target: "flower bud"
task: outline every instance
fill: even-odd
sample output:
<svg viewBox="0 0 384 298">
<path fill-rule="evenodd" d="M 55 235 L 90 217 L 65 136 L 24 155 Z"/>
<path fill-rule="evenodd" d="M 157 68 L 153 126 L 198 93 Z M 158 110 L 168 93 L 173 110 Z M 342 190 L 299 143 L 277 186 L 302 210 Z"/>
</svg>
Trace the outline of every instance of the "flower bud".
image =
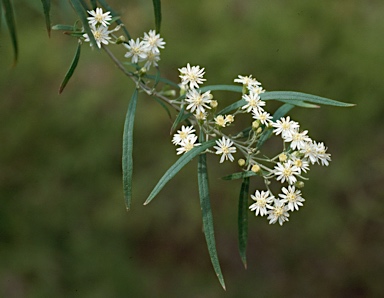
<svg viewBox="0 0 384 298">
<path fill-rule="evenodd" d="M 261 128 L 263 127 L 259 127 L 256 131 L 257 134 L 261 133 L 263 129 Z"/>
<path fill-rule="evenodd" d="M 124 36 L 119 36 L 116 41 L 116 44 L 121 44 L 125 42 L 126 40 Z"/>
<path fill-rule="evenodd" d="M 255 172 L 256 173 L 260 171 L 260 166 L 256 164 L 252 166 L 251 171 Z"/>
<path fill-rule="evenodd" d="M 245 161 L 244 159 L 239 159 L 238 162 L 239 166 L 242 167 L 244 166 L 246 162 Z"/>
<path fill-rule="evenodd" d="M 287 155 L 285 153 L 281 153 L 279 156 L 279 161 L 281 162 L 285 162 L 287 159 Z"/>
<path fill-rule="evenodd" d="M 296 182 L 295 182 L 294 186 L 298 188 L 303 188 L 305 184 L 303 181 L 298 181 Z"/>
<path fill-rule="evenodd" d="M 176 95 L 176 91 L 174 90 L 165 90 L 167 91 L 163 91 L 162 94 L 167 97 L 175 97 Z"/>
<path fill-rule="evenodd" d="M 256 130 L 259 128 L 260 124 L 261 123 L 257 120 L 256 120 L 252 122 L 252 127 L 255 131 Z"/>
<path fill-rule="evenodd" d="M 212 100 L 210 103 L 210 105 L 212 108 L 216 108 L 218 106 L 218 102 L 216 100 Z"/>
</svg>

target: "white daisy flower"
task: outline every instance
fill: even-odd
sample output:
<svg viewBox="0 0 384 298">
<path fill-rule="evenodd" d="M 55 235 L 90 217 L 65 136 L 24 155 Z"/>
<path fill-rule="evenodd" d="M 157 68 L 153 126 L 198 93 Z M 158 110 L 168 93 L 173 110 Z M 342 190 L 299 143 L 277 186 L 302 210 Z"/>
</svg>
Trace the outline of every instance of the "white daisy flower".
<svg viewBox="0 0 384 298">
<path fill-rule="evenodd" d="M 186 67 L 179 69 L 180 73 L 180 76 L 179 76 L 182 80 L 181 84 L 185 86 L 189 85 L 190 89 L 199 88 L 199 84 L 203 84 L 202 83 L 207 80 L 202 78 L 205 73 L 203 68 L 200 69 L 200 66 L 193 66 L 191 67 L 189 63 L 188 63 Z"/>
<path fill-rule="evenodd" d="M 312 164 L 318 162 L 318 156 L 317 147 L 312 141 L 310 142 L 306 142 L 302 149 L 300 151 L 301 154 L 304 154 L 304 158 L 308 159 L 311 163 Z"/>
<path fill-rule="evenodd" d="M 131 57 L 131 62 L 134 63 L 138 63 L 138 62 L 146 60 L 148 56 L 147 53 L 146 49 L 143 42 L 138 38 L 137 37 L 136 42 L 133 38 L 128 41 L 128 44 L 124 43 L 123 45 L 128 49 L 128 51 L 125 55 L 126 59 Z"/>
<path fill-rule="evenodd" d="M 148 51 L 150 52 L 147 52 L 146 62 L 144 66 L 148 71 L 152 65 L 156 67 L 158 66 L 158 63 L 157 63 L 160 59 L 160 55 L 159 53 L 155 53 L 152 51 Z"/>
<path fill-rule="evenodd" d="M 327 148 L 325 146 L 323 142 L 320 142 L 316 144 L 316 142 L 314 142 L 314 145 L 316 149 L 318 160 L 320 160 L 322 165 L 328 166 L 329 165 L 329 161 L 331 161 L 331 158 L 329 153 L 326 153 Z"/>
<path fill-rule="evenodd" d="M 283 194 L 279 194 L 279 197 L 281 197 L 283 203 L 287 203 L 288 210 L 292 211 L 300 209 L 298 208 L 304 205 L 303 204 L 302 202 L 306 201 L 305 200 L 301 195 L 301 191 L 295 189 L 295 186 L 288 186 L 288 189 L 284 187 L 282 189 Z"/>
<path fill-rule="evenodd" d="M 185 153 L 189 151 L 196 146 L 202 145 L 200 143 L 196 143 L 197 139 L 197 136 L 193 135 L 191 135 L 179 144 L 181 147 L 176 149 L 177 153 L 177 155 L 179 155 L 183 153 Z"/>
<path fill-rule="evenodd" d="M 112 31 L 108 31 L 108 28 L 102 25 L 97 27 L 93 26 L 90 26 L 91 30 L 93 34 L 98 47 L 99 48 L 101 48 L 101 44 L 109 45 L 107 44 L 109 43 L 111 38 L 109 35 L 111 32 Z M 87 42 L 91 42 L 90 41 L 88 34 L 83 34 L 83 37 L 86 39 L 83 41 Z"/>
<path fill-rule="evenodd" d="M 151 30 L 147 33 L 144 33 L 143 42 L 144 46 L 147 47 L 149 52 L 153 52 L 155 54 L 159 54 L 160 52 L 159 48 L 163 49 L 165 44 L 166 44 L 163 39 L 163 38 L 160 37 L 160 34 L 156 34 L 156 32 L 155 30 Z"/>
<path fill-rule="evenodd" d="M 259 82 L 254 78 L 252 78 L 252 75 L 248 76 L 244 76 L 238 75 L 238 78 L 233 80 L 235 81 L 234 82 L 243 84 L 244 85 L 248 87 L 253 86 L 259 86 L 262 84 Z"/>
<path fill-rule="evenodd" d="M 300 170 L 294 165 L 293 164 L 291 160 L 288 160 L 288 161 L 282 164 L 283 163 L 278 163 L 275 167 L 274 173 L 277 177 L 277 181 L 281 181 L 283 184 L 286 180 L 289 184 L 293 184 L 298 180 L 295 176 L 300 174 Z"/>
<path fill-rule="evenodd" d="M 274 205 L 271 210 L 270 209 L 267 213 L 268 215 L 267 219 L 269 220 L 269 224 L 275 224 L 277 221 L 282 226 L 284 222 L 289 220 L 288 218 L 289 216 L 287 204 L 286 206 L 283 201 L 284 200 L 274 199 Z"/>
<path fill-rule="evenodd" d="M 263 106 L 265 106 L 265 102 L 261 100 L 259 95 L 255 93 L 251 92 L 248 96 L 248 94 L 245 94 L 241 97 L 248 103 L 241 108 L 245 110 L 249 113 L 249 112 L 257 110 L 258 111 L 263 111 L 262 105 Z"/>
<path fill-rule="evenodd" d="M 223 136 L 221 140 L 217 140 L 216 143 L 219 146 L 214 146 L 214 147 L 217 151 L 216 150 L 216 154 L 222 154 L 220 161 L 221 164 L 224 160 L 228 160 L 228 158 L 231 162 L 235 159 L 234 158 L 231 154 L 236 152 L 236 147 L 230 147 L 234 144 L 233 143 L 230 139 L 227 139 L 224 137 Z"/>
<path fill-rule="evenodd" d="M 293 155 L 290 156 L 290 157 L 293 163 L 299 170 L 299 174 L 301 174 L 301 170 L 302 171 L 306 173 L 309 168 L 309 164 L 307 160 L 303 159 Z"/>
<path fill-rule="evenodd" d="M 281 132 L 282 137 L 285 138 L 289 136 L 295 131 L 298 129 L 299 129 L 299 123 L 291 120 L 289 116 L 288 115 L 285 119 L 284 116 L 275 122 L 271 125 L 277 129 L 272 130 L 274 131 L 272 132 L 276 134 L 274 135 L 279 135 Z"/>
<path fill-rule="evenodd" d="M 262 111 L 255 109 L 253 111 L 253 118 L 260 121 L 260 123 L 266 125 L 271 122 L 272 117 L 273 118 L 269 113 L 265 111 Z"/>
<path fill-rule="evenodd" d="M 306 130 L 302 132 L 297 131 L 299 130 L 295 130 L 289 135 L 288 135 L 284 138 L 284 142 L 291 142 L 290 146 L 294 151 L 297 147 L 298 150 L 303 149 L 306 145 L 306 143 L 311 142 L 311 140 L 309 136 L 307 136 L 308 131 Z"/>
<path fill-rule="evenodd" d="M 196 136 L 192 133 L 196 131 L 195 130 L 193 126 L 184 126 L 184 124 L 181 128 L 181 130 L 178 130 L 177 133 L 174 134 L 172 141 L 173 144 L 178 145 L 179 145 L 189 137 L 194 136 Z"/>
<path fill-rule="evenodd" d="M 87 12 L 92 16 L 87 18 L 90 26 L 97 26 L 95 25 L 100 24 L 103 26 L 107 27 L 111 24 L 108 22 L 112 20 L 112 18 L 111 13 L 108 11 L 104 13 L 103 12 L 102 8 L 96 8 L 96 11 L 92 10 Z"/>
<path fill-rule="evenodd" d="M 267 214 L 267 208 L 272 209 L 273 207 L 269 204 L 272 204 L 274 197 L 275 196 L 271 195 L 269 191 L 264 192 L 264 191 L 259 192 L 258 189 L 253 196 L 251 193 L 251 196 L 252 200 L 257 201 L 248 207 L 251 211 L 255 211 L 255 213 L 256 217 L 260 212 L 260 216 L 263 216 Z"/>
<path fill-rule="evenodd" d="M 188 107 L 187 105 L 187 110 L 189 110 L 193 113 L 196 109 L 196 114 L 205 112 L 205 109 L 209 109 L 211 108 L 209 105 L 211 101 L 212 95 L 211 97 L 210 91 L 204 92 L 206 93 L 201 94 L 201 92 L 196 90 L 197 89 L 190 89 L 186 95 L 186 97 L 185 101 L 189 103 Z"/>
</svg>

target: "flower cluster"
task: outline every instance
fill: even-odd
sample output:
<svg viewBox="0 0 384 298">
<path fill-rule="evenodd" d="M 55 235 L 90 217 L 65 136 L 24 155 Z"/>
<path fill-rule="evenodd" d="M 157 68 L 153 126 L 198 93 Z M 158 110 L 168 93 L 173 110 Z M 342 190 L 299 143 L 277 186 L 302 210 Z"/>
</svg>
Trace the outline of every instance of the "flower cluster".
<svg viewBox="0 0 384 298">
<path fill-rule="evenodd" d="M 302 176 L 308 171 L 310 166 L 316 163 L 327 166 L 331 160 L 324 143 L 315 141 L 310 138 L 307 130 L 301 130 L 298 122 L 291 120 L 290 116 L 275 119 L 265 110 L 266 102 L 262 99 L 262 95 L 265 91 L 262 87 L 260 82 L 251 76 L 239 76 L 233 82 L 243 84 L 242 104 L 233 114 L 223 115 L 215 113 L 218 103 L 213 98 L 211 91 L 201 92 L 200 85 L 204 83 L 204 67 L 187 65 L 186 67 L 180 68 L 181 88 L 185 93 L 185 97 L 180 96 L 180 106 L 185 105 L 187 112 L 193 113 L 196 121 L 191 124 L 197 124 L 207 137 L 218 138 L 214 147 L 215 154 L 220 155 L 220 164 L 226 160 L 235 161 L 233 154 L 239 151 L 245 156 L 238 161 L 244 171 L 251 171 L 262 177 L 265 183 L 266 190 L 257 190 L 250 196 L 254 203 L 248 208 L 257 215 L 262 216 L 266 215 L 270 224 L 278 223 L 281 225 L 289 219 L 289 212 L 297 210 L 303 205 L 304 200 L 300 190 L 304 185 L 306 178 Z M 173 137 L 172 143 L 181 147 L 177 148 L 177 154 L 183 154 L 199 144 L 194 133 L 196 128 L 192 125 L 187 127 L 183 126 Z M 268 131 L 272 131 L 274 135 L 281 138 L 283 150 L 272 159 L 260 154 L 258 145 L 262 135 Z M 242 133 L 236 136 L 223 133 L 224 128 L 234 124 L 235 114 L 251 114 L 252 120 L 251 129 L 245 141 L 240 139 L 245 136 Z M 269 185 L 273 180 L 282 183 L 281 192 L 276 197 L 272 192 Z"/>
<path fill-rule="evenodd" d="M 108 28 L 112 19 L 111 13 L 109 11 L 104 13 L 103 12 L 102 8 L 96 8 L 96 10 L 88 11 L 91 16 L 87 18 L 90 27 L 98 47 L 100 49 L 102 44 L 107 45 L 110 43 L 114 43 L 116 41 L 112 41 L 111 33 L 116 31 L 120 29 L 120 26 L 116 26 L 114 29 L 110 30 Z M 86 42 L 90 42 L 90 38 L 89 38 L 88 34 L 82 34 Z"/>
<path fill-rule="evenodd" d="M 126 58 L 131 58 L 131 62 L 134 64 L 145 61 L 144 67 L 145 71 L 149 70 L 151 66 L 157 67 L 160 59 L 160 49 L 164 49 L 165 42 L 155 30 L 151 30 L 141 38 L 127 40 L 129 41 L 124 43 L 122 37 L 118 39 L 110 34 L 120 29 L 120 25 L 111 30 L 108 28 L 112 19 L 111 13 L 108 11 L 104 13 L 101 7 L 96 9 L 88 12 L 90 16 L 87 19 L 92 32 L 98 46 L 100 49 L 102 44 L 107 45 L 110 43 L 115 43 L 120 39 L 119 43 L 123 43 L 124 47 L 128 50 L 125 55 Z M 87 33 L 83 34 L 84 40 L 89 43 L 90 39 Z"/>
<path fill-rule="evenodd" d="M 177 148 L 177 155 L 187 152 L 193 148 L 194 147 L 200 145 L 199 143 L 196 143 L 197 139 L 197 136 L 192 132 L 195 132 L 195 129 L 191 126 L 182 126 L 181 130 L 178 130 L 176 134 L 174 134 L 172 141 L 173 144 L 180 146 L 181 147 Z"/>
<path fill-rule="evenodd" d="M 149 70 L 151 66 L 158 66 L 157 62 L 160 60 L 160 49 L 163 49 L 165 44 L 164 40 L 160 36 L 160 34 L 156 34 L 155 30 L 151 30 L 147 33 L 144 33 L 144 37 L 142 39 L 138 38 L 136 40 L 132 39 L 129 40 L 128 43 L 124 43 L 124 45 L 128 50 L 124 57 L 131 58 L 131 62 L 136 64 L 140 62 L 145 61 L 144 69 Z"/>
</svg>

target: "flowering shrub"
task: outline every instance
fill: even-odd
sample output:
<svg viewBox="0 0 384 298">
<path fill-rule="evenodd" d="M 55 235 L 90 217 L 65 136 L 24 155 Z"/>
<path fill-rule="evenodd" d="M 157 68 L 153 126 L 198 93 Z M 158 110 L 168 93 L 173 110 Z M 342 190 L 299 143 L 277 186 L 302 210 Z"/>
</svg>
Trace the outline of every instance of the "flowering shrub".
<svg viewBox="0 0 384 298">
<path fill-rule="evenodd" d="M 159 32 L 161 20 L 160 0 L 154 0 L 156 29 L 145 33 L 141 38 L 132 39 L 127 29 L 113 10 L 104 0 L 90 1 L 91 9 L 85 1 L 71 0 L 71 3 L 81 22 L 74 25 L 55 25 L 51 29 L 60 30 L 78 40 L 78 44 L 74 59 L 60 87 L 59 92 L 63 91 L 76 68 L 80 57 L 81 45 L 88 44 L 96 50 L 102 49 L 120 70 L 135 83 L 135 89 L 129 104 L 124 127 L 122 167 L 123 171 L 123 185 L 126 208 L 130 208 L 132 196 L 133 156 L 133 134 L 137 100 L 140 91 L 152 96 L 169 112 L 169 108 L 178 112 L 171 129 L 173 136 L 169 139 L 176 147 L 176 154 L 181 156 L 166 172 L 153 189 L 144 204 L 148 204 L 175 175 L 188 163 L 196 157 L 198 158 L 198 184 L 204 232 L 212 263 L 221 285 L 225 288 L 224 281 L 217 256 L 209 194 L 206 157 L 210 154 L 219 156 L 218 163 L 238 161 L 239 171 L 222 178 L 226 180 L 241 180 L 238 224 L 239 236 L 239 248 L 242 261 L 246 266 L 246 254 L 248 213 L 253 211 L 256 216 L 266 216 L 269 223 L 282 225 L 289 220 L 291 213 L 300 209 L 305 201 L 302 191 L 304 185 L 305 175 L 313 164 L 328 166 L 331 158 L 323 142 L 316 141 L 310 137 L 307 130 L 303 130 L 300 124 L 287 115 L 294 106 L 310 108 L 326 105 L 345 107 L 353 105 L 313 95 L 289 91 L 265 91 L 261 83 L 252 76 L 234 75 L 234 85 L 220 85 L 202 86 L 206 82 L 204 68 L 188 64 L 178 69 L 181 82 L 172 82 L 162 77 L 159 69 L 160 51 L 164 49 L 166 44 Z M 221 107 L 220 101 L 214 99 L 214 91 L 226 91 L 238 93 L 238 100 L 225 107 Z M 8 16 L 13 14 L 10 1 L 3 1 L 15 52 L 17 59 L 17 48 L 16 33 L 13 18 Z M 269 157 L 267 152 L 262 151 L 263 145 L 271 136 L 281 140 L 281 148 L 279 153 Z M 249 191 L 250 179 L 262 179 L 265 188 Z M 50 1 L 42 1 L 48 29 L 50 33 Z M 127 53 L 122 57 L 116 57 L 111 50 L 115 46 L 125 47 Z M 269 100 L 279 101 L 283 104 L 275 111 L 267 110 L 267 104 Z M 247 127 L 238 127 L 237 116 L 243 113 L 248 121 Z M 272 192 L 271 183 L 280 184 L 280 193 Z M 166 87 L 158 91 L 159 81 Z M 118 36 L 117 31 L 124 35 Z"/>
</svg>

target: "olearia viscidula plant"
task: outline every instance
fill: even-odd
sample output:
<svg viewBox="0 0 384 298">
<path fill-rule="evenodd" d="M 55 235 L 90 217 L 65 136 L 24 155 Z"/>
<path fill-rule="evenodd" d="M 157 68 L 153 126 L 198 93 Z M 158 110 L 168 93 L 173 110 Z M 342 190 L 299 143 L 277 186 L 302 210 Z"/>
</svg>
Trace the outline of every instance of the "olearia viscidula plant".
<svg viewBox="0 0 384 298">
<path fill-rule="evenodd" d="M 226 180 L 241 180 L 238 207 L 238 235 L 240 256 L 246 268 L 246 251 L 248 232 L 248 215 L 251 211 L 257 216 L 266 217 L 269 223 L 282 225 L 288 221 L 292 212 L 299 210 L 306 200 L 302 192 L 306 174 L 312 165 L 328 166 L 331 158 L 324 143 L 311 138 L 307 130 L 304 130 L 298 122 L 293 120 L 288 114 L 294 107 L 316 108 L 320 105 L 328 105 L 340 107 L 349 107 L 354 105 L 308 94 L 289 91 L 265 91 L 260 82 L 250 75 L 233 75 L 234 84 L 202 86 L 205 82 L 205 69 L 198 65 L 192 66 L 188 64 L 178 69 L 180 82 L 173 82 L 161 76 L 159 67 L 160 51 L 164 49 L 166 43 L 160 35 L 161 13 L 160 0 L 153 0 L 155 16 L 155 29 L 145 33 L 142 37 L 132 38 L 116 12 L 103 0 L 92 0 L 88 2 L 81 0 L 69 0 L 79 19 L 74 25 L 56 25 L 51 27 L 50 14 L 50 1 L 42 0 L 47 29 L 49 34 L 51 29 L 60 30 L 77 40 L 77 47 L 74 58 L 59 89 L 60 94 L 74 73 L 80 58 L 81 47 L 88 44 L 95 50 L 102 49 L 119 69 L 135 83 L 135 89 L 129 103 L 124 126 L 122 162 L 123 186 L 126 208 L 130 209 L 132 194 L 133 156 L 133 136 L 136 107 L 140 93 L 144 93 L 152 97 L 171 115 L 170 108 L 177 112 L 172 126 L 170 140 L 176 147 L 175 153 L 180 156 L 177 160 L 165 173 L 153 189 L 143 205 L 147 205 L 176 174 L 193 159 L 197 158 L 198 187 L 203 221 L 203 229 L 213 267 L 221 285 L 225 290 L 225 285 L 216 249 L 208 183 L 207 162 L 207 155 L 217 155 L 216 159 L 220 163 L 237 161 L 241 171 L 222 177 Z M 18 50 L 12 2 L 8 0 L 2 0 L 2 6 L 10 33 L 16 61 Z M 226 91 L 238 93 L 237 100 L 228 106 L 221 108 L 219 101 L 214 98 L 214 91 Z M 265 142 L 272 137 L 280 139 L 281 144 L 280 153 L 270 156 L 262 150 Z M 250 179 L 261 179 L 264 186 L 260 189 L 250 190 Z M 248 117 L 248 125 L 244 127 L 237 127 L 237 118 L 242 114 Z M 124 47 L 127 53 L 122 57 L 116 57 L 112 51 L 113 47 Z M 281 106 L 273 112 L 266 107 L 269 100 L 281 102 Z M 272 191 L 271 184 L 279 185 L 280 192 Z M 161 82 L 164 88 L 159 88 Z"/>
</svg>

